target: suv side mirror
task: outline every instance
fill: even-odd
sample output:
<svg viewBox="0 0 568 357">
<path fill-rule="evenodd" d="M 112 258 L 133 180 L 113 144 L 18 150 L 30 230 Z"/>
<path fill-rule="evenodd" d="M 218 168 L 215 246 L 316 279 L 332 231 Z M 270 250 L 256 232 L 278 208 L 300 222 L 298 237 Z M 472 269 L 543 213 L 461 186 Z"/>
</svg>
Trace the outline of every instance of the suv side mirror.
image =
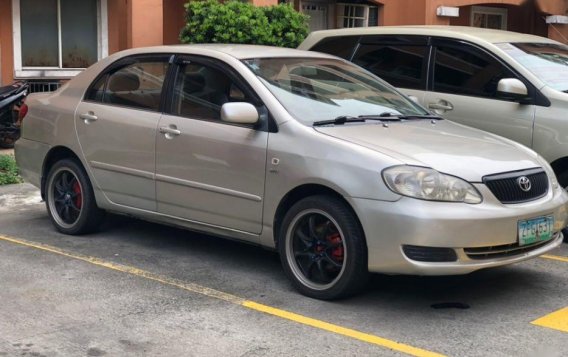
<svg viewBox="0 0 568 357">
<path fill-rule="evenodd" d="M 499 81 L 497 87 L 497 96 L 500 98 L 515 101 L 521 104 L 527 104 L 531 102 L 530 98 L 528 96 L 528 90 L 525 84 L 519 80 L 515 78 L 504 78 Z"/>
<path fill-rule="evenodd" d="M 221 117 L 222 121 L 231 123 L 244 124 L 256 124 L 259 119 L 259 114 L 256 108 L 252 104 L 244 102 L 231 102 L 223 104 L 221 111 Z"/>
</svg>

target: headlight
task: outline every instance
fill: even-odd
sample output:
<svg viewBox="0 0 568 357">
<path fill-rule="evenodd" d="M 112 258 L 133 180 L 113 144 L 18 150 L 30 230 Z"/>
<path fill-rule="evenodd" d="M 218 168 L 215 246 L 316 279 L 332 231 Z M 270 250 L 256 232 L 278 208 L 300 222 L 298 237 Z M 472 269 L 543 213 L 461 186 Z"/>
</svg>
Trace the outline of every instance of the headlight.
<svg viewBox="0 0 568 357">
<path fill-rule="evenodd" d="M 426 200 L 437 201 L 474 203 L 481 203 L 482 199 L 481 195 L 473 185 L 459 178 L 452 176 L 440 173 L 435 170 L 428 168 L 413 166 L 395 166 L 383 170 L 382 175 L 388 187 L 394 192 L 402 195 Z"/>
</svg>

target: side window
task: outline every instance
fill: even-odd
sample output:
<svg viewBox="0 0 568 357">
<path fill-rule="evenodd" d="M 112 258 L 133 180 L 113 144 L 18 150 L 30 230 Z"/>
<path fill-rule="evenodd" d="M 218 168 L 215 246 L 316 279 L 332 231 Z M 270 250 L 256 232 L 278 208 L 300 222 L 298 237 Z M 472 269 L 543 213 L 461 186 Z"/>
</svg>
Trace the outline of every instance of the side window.
<svg viewBox="0 0 568 357">
<path fill-rule="evenodd" d="M 441 92 L 464 95 L 492 98 L 496 98 L 497 85 L 499 81 L 504 78 L 516 78 L 515 74 L 489 55 L 468 45 L 462 45 L 458 46 L 437 46 L 436 53 L 433 87 L 434 92 Z"/>
<path fill-rule="evenodd" d="M 150 60 L 146 61 L 141 61 L 121 68 L 110 75 L 108 81 L 102 102 L 135 108 L 158 111 L 159 109 L 163 85 L 166 76 L 168 65 L 167 61 L 161 61 Z"/>
<path fill-rule="evenodd" d="M 108 75 L 104 74 L 106 75 L 101 76 L 90 88 L 87 93 L 85 97 L 86 100 L 98 102 L 102 102 L 106 83 L 108 79 Z"/>
<path fill-rule="evenodd" d="M 228 102 L 253 102 L 245 93 L 226 73 L 211 66 L 193 62 L 182 65 L 176 78 L 173 99 L 173 103 L 172 114 L 190 118 L 210 120 L 220 120 L 220 113 L 222 105 Z"/>
<path fill-rule="evenodd" d="M 358 41 L 358 36 L 343 36 L 341 37 L 333 37 L 324 39 L 319 42 L 310 49 L 310 51 L 314 51 L 321 52 L 329 54 L 343 58 L 349 60 Z"/>
<path fill-rule="evenodd" d="M 368 70 L 396 87 L 411 89 L 425 90 L 424 60 L 428 54 L 428 46 L 404 45 L 372 44 L 361 44 L 353 59 L 354 63 Z"/>
</svg>

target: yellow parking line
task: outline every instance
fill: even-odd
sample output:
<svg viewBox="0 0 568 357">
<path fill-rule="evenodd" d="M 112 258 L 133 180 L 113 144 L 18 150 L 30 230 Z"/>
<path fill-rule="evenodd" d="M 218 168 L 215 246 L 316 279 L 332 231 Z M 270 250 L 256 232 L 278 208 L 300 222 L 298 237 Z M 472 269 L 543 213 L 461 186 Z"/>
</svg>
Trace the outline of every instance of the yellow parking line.
<svg viewBox="0 0 568 357">
<path fill-rule="evenodd" d="M 190 283 L 153 273 L 133 267 L 106 261 L 98 258 L 71 252 L 55 247 L 8 236 L 0 235 L 1 240 L 49 252 L 90 263 L 102 267 L 144 278 L 206 296 L 222 300 L 260 312 L 308 326 L 379 346 L 413 356 L 426 357 L 438 357 L 443 355 L 377 336 L 361 332 L 330 323 L 262 304 L 214 289 L 196 284 Z"/>
<path fill-rule="evenodd" d="M 553 255 L 541 255 L 540 257 L 542 258 L 559 261 L 568 263 L 568 257 L 559 256 Z"/>
<path fill-rule="evenodd" d="M 536 320 L 531 322 L 532 324 L 557 330 L 568 333 L 568 307 L 563 308 L 557 311 L 542 317 Z"/>
</svg>

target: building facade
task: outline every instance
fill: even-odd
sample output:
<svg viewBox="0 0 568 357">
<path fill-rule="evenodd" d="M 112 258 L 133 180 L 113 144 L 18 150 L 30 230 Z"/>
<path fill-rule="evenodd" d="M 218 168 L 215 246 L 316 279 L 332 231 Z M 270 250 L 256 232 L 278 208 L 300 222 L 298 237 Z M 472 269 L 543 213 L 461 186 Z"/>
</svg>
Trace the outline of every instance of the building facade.
<svg viewBox="0 0 568 357">
<path fill-rule="evenodd" d="M 5 85 L 19 79 L 31 81 L 36 91 L 55 89 L 59 81 L 70 78 L 101 58 L 118 51 L 136 47 L 178 43 L 178 35 L 184 24 L 184 5 L 188 0 L 0 0 L 0 83 Z M 568 0 L 352 0 L 251 0 L 255 5 L 264 6 L 286 1 L 292 3 L 296 9 L 310 16 L 310 30 L 350 27 L 402 25 L 462 25 L 495 28 L 546 36 L 568 44 Z"/>
</svg>

